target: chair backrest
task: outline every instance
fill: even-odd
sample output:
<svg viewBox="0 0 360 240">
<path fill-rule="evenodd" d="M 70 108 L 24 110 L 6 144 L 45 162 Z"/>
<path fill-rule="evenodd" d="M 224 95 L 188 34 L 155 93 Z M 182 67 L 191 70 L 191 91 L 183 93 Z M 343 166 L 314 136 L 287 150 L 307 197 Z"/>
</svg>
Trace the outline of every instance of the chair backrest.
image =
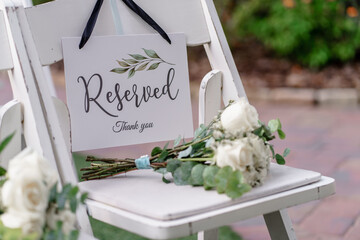
<svg viewBox="0 0 360 240">
<path fill-rule="evenodd" d="M 22 41 L 15 39 L 15 43 L 21 52 L 26 51 L 30 69 L 25 69 L 25 75 L 32 79 L 38 88 L 38 94 L 43 108 L 44 120 L 48 124 L 52 153 L 49 159 L 55 158 L 64 182 L 77 182 L 76 175 L 68 169 L 73 163 L 69 154 L 66 139 L 61 128 L 61 123 L 58 118 L 52 98 L 49 93 L 42 66 L 48 65 L 62 59 L 61 42 L 61 37 L 80 36 L 88 19 L 96 0 L 58 0 L 50 3 L 24 9 L 20 4 L 8 9 L 8 13 L 14 18 L 12 22 L 17 22 L 21 32 Z M 225 37 L 212 0 L 137 0 L 136 2 L 160 24 L 166 32 L 184 32 L 187 38 L 187 46 L 204 45 L 206 51 L 213 69 L 218 69 L 222 72 L 223 92 L 223 98 L 224 102 L 246 96 L 238 73 Z M 155 32 L 147 26 L 120 1 L 116 1 L 117 9 L 120 14 L 121 22 L 125 34 L 151 33 Z M 104 1 L 104 3 L 94 30 L 94 35 L 116 35 L 115 25 L 112 15 L 110 0 Z"/>
<path fill-rule="evenodd" d="M 10 156 L 21 150 L 21 135 L 23 134 L 25 139 L 26 145 L 32 147 L 41 154 L 47 157 L 51 162 L 54 168 L 57 169 L 55 162 L 55 158 L 50 154 L 52 151 L 52 144 L 49 138 L 46 120 L 39 116 L 43 116 L 43 111 L 40 97 L 37 90 L 37 85 L 32 74 L 29 74 L 31 70 L 22 36 L 21 30 L 17 16 L 15 6 L 13 1 L 2 1 L 0 4 L 0 11 L 2 16 L 0 20 L 0 33 L 1 39 L 7 39 L 1 42 L 0 47 L 7 55 L 1 55 L 1 70 L 7 70 L 12 88 L 14 100 L 3 106 L 1 110 L 1 128 L 0 133 L 2 138 L 13 128 L 17 133 L 9 145 L 17 145 L 17 151 L 6 155 Z M 20 128 L 16 123 L 18 119 Z M 20 1 L 17 6 L 22 6 Z"/>
<path fill-rule="evenodd" d="M 3 11 L 0 11 L 0 51 L 1 55 L 0 60 L 0 71 L 7 70 L 9 70 L 13 68 L 13 63 L 10 48 L 9 41 L 6 29 L 5 20 Z"/>
<path fill-rule="evenodd" d="M 10 159 L 21 150 L 21 108 L 20 104 L 16 101 L 11 101 L 0 107 L 0 141 L 4 140 L 7 137 L 14 132 L 16 133 L 13 137 L 12 141 L 8 144 L 7 148 L 4 149 L 0 155 L 0 165 L 6 168 Z M 1 71 L 11 70 L 13 68 L 13 64 L 9 42 L 9 38 L 6 29 L 4 12 L 0 10 L 0 70 Z"/>
</svg>

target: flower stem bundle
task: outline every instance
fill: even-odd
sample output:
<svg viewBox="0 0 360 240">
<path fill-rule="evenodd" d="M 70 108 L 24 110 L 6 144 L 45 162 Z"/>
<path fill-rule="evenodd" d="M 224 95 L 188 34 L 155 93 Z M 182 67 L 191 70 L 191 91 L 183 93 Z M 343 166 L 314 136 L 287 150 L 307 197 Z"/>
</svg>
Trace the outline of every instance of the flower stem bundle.
<svg viewBox="0 0 360 240">
<path fill-rule="evenodd" d="M 285 164 L 285 158 L 289 153 L 290 149 L 285 149 L 283 154 L 276 154 L 273 146 L 268 142 L 275 138 L 274 133 L 278 133 L 280 139 L 286 138 L 279 119 L 269 121 L 267 125 L 259 121 L 256 109 L 243 98 L 236 102 L 232 102 L 222 111 L 217 115 L 209 125 L 202 125 L 195 131 L 194 138 L 188 142 L 183 141 L 181 136 L 176 139 L 171 149 L 168 142 L 163 148 L 155 147 L 148 158 L 148 167 L 163 175 L 163 182 L 168 183 L 173 182 L 177 185 L 183 185 L 204 186 L 205 190 L 216 189 L 219 194 L 224 193 L 232 199 L 237 198 L 264 182 L 268 173 L 271 159 L 275 159 L 280 164 Z M 88 167 L 81 169 L 84 173 L 81 179 L 88 180 L 102 179 L 138 169 L 137 164 L 138 159 L 127 158 L 123 159 L 99 158 L 88 156 L 86 160 L 92 164 Z"/>
</svg>

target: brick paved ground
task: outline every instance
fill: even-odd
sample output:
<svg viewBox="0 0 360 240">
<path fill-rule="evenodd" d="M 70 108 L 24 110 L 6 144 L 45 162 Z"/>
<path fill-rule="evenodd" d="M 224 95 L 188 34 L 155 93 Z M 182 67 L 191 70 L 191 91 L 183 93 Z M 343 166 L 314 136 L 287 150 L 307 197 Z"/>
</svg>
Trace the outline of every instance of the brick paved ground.
<svg viewBox="0 0 360 240">
<path fill-rule="evenodd" d="M 259 102 L 254 104 L 259 111 L 261 120 L 266 121 L 272 118 L 279 117 L 283 124 L 283 128 L 287 134 L 287 141 L 279 141 L 275 143 L 280 152 L 286 147 L 290 147 L 292 151 L 288 158 L 288 165 L 316 171 L 336 179 L 337 194 L 324 200 L 315 202 L 292 208 L 289 211 L 299 240 L 331 240 L 336 239 L 355 240 L 360 239 L 360 126 L 360 108 L 333 107 L 316 107 L 309 105 L 287 105 L 281 104 L 271 105 Z M 234 229 L 241 234 L 245 240 L 261 240 L 270 239 L 265 226 L 263 219 L 260 217 L 232 225 Z M 9 82 L 0 74 L 0 105 L 11 99 L 11 92 Z M 64 98 L 63 84 L 57 84 L 59 97 Z M 195 104 L 194 117 L 197 110 Z"/>
<path fill-rule="evenodd" d="M 356 240 L 360 239 L 360 118 L 360 108 L 318 107 L 299 105 L 274 105 L 255 103 L 261 119 L 266 120 L 276 117 L 280 118 L 287 136 L 286 141 L 277 141 L 274 145 L 282 149 L 288 146 L 292 151 L 288 158 L 287 165 L 316 171 L 336 179 L 336 195 L 320 201 L 316 201 L 289 209 L 289 214 L 292 218 L 298 239 L 303 240 L 330 240 L 334 239 Z M 261 217 L 234 224 L 233 229 L 242 234 L 245 240 L 259 240 L 270 239 L 262 218 Z"/>
</svg>

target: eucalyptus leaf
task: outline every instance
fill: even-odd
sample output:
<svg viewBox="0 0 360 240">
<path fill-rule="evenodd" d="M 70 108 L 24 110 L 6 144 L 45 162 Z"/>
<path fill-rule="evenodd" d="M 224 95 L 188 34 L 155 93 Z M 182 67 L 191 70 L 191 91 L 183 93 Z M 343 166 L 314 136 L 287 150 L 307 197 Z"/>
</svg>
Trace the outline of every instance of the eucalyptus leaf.
<svg viewBox="0 0 360 240">
<path fill-rule="evenodd" d="M 157 158 L 157 162 L 161 163 L 162 161 L 163 163 L 169 154 L 170 153 L 166 150 L 168 149 L 163 149 L 158 159 Z"/>
<path fill-rule="evenodd" d="M 64 232 L 63 234 L 62 227 L 64 223 L 61 221 L 57 221 L 56 227 L 57 225 L 56 232 L 56 238 L 57 240 L 61 240 L 65 239 Z"/>
<path fill-rule="evenodd" d="M 216 187 L 215 177 L 218 172 L 220 168 L 218 166 L 214 165 L 212 166 L 206 166 L 203 172 L 204 186 L 205 189 L 208 190 L 212 189 L 212 188 Z"/>
<path fill-rule="evenodd" d="M 121 74 L 126 73 L 129 69 L 130 68 L 115 68 L 110 71 L 116 73 Z"/>
<path fill-rule="evenodd" d="M 152 58 L 160 58 L 154 50 L 146 49 L 143 48 L 143 49 L 146 54 L 147 55 Z"/>
<path fill-rule="evenodd" d="M 67 198 L 68 200 L 68 195 L 70 191 L 72 188 L 73 187 L 69 184 L 65 184 L 67 185 L 64 185 L 62 191 L 56 195 L 56 202 L 58 206 L 59 209 L 62 210 L 64 209 Z"/>
<path fill-rule="evenodd" d="M 194 139 L 201 138 L 203 134 L 204 136 L 204 132 L 206 132 L 205 129 L 206 131 L 206 126 L 203 124 L 202 123 L 199 127 L 199 128 L 196 129 L 194 135 Z"/>
<path fill-rule="evenodd" d="M 57 185 L 58 187 L 57 183 L 50 189 L 49 200 L 50 202 L 54 202 L 56 201 L 57 191 Z"/>
<path fill-rule="evenodd" d="M 184 175 L 183 172 L 180 167 L 176 169 L 173 175 L 173 177 L 175 185 L 180 185 L 178 186 L 184 185 L 188 185 L 188 179 L 187 179 L 182 175 Z"/>
<path fill-rule="evenodd" d="M 153 157 L 161 153 L 162 151 L 163 150 L 159 147 L 156 147 L 152 149 L 151 153 L 151 157 Z"/>
<path fill-rule="evenodd" d="M 192 168 L 198 163 L 192 162 L 183 162 L 179 168 L 177 168 L 173 175 L 174 179 L 174 183 L 177 185 L 188 185 L 191 175 Z"/>
<path fill-rule="evenodd" d="M 269 147 L 272 153 L 272 157 L 274 160 L 275 156 L 275 153 L 273 145 L 269 145 Z"/>
<path fill-rule="evenodd" d="M 220 194 L 225 192 L 227 187 L 228 182 L 228 178 L 233 171 L 231 167 L 230 166 L 226 166 L 222 168 L 221 168 L 215 176 L 215 180 L 217 192 L 220 193 Z"/>
<path fill-rule="evenodd" d="M 163 182 L 167 184 L 171 183 L 172 182 L 164 177 L 166 176 L 163 176 L 162 179 Z"/>
<path fill-rule="evenodd" d="M 263 126 L 260 127 L 254 130 L 253 131 L 254 134 L 260 137 L 262 137 L 264 132 L 263 127 Z"/>
<path fill-rule="evenodd" d="M 289 155 L 290 151 L 290 149 L 288 148 L 286 148 L 283 153 L 283 157 L 285 157 Z"/>
<path fill-rule="evenodd" d="M 128 74 L 128 79 L 129 79 L 133 76 L 135 75 L 135 68 L 131 68 Z"/>
<path fill-rule="evenodd" d="M 147 63 L 146 63 L 139 65 L 139 67 L 135 70 L 137 71 L 141 71 L 145 70 L 147 66 L 149 63 L 148 61 Z"/>
<path fill-rule="evenodd" d="M 168 146 L 169 146 L 169 142 L 167 142 L 164 146 L 163 150 L 167 150 Z"/>
<path fill-rule="evenodd" d="M 180 152 L 179 151 L 178 158 L 185 158 L 189 156 L 190 156 L 190 153 L 191 155 L 193 149 L 192 146 L 189 146 L 188 148 Z"/>
<path fill-rule="evenodd" d="M 147 59 L 147 58 L 139 54 L 129 54 L 131 57 L 137 60 L 142 60 Z"/>
<path fill-rule="evenodd" d="M 276 160 L 279 165 L 284 165 L 285 164 L 285 160 L 284 157 L 279 154 L 276 154 L 275 157 Z"/>
<path fill-rule="evenodd" d="M 178 138 L 174 140 L 174 147 L 178 146 L 181 142 L 182 138 L 182 136 L 180 135 L 177 137 Z"/>
<path fill-rule="evenodd" d="M 130 66 L 130 65 L 123 61 L 121 61 L 117 60 L 117 62 L 121 67 L 125 67 L 126 68 Z"/>
<path fill-rule="evenodd" d="M 7 170 L 1 167 L 0 168 L 0 177 L 3 176 L 5 176 L 7 171 L 5 171 Z"/>
<path fill-rule="evenodd" d="M 83 205 L 85 202 L 85 201 L 88 197 L 88 193 L 86 192 L 82 194 L 80 198 L 80 201 Z"/>
<path fill-rule="evenodd" d="M 71 197 L 76 197 L 76 196 L 79 191 L 79 187 L 77 186 L 76 186 L 72 188 L 69 192 L 68 196 Z"/>
<path fill-rule="evenodd" d="M 165 168 L 160 168 L 156 170 L 154 171 L 156 172 L 164 175 L 169 172 L 167 170 L 166 168 Z"/>
<path fill-rule="evenodd" d="M 79 237 L 79 231 L 77 230 L 72 230 L 69 235 L 69 240 L 77 240 Z"/>
<path fill-rule="evenodd" d="M 204 185 L 203 172 L 206 166 L 202 164 L 197 164 L 192 168 L 191 173 L 190 183 L 194 186 L 200 186 Z"/>
<path fill-rule="evenodd" d="M 71 212 L 76 213 L 77 205 L 78 207 L 78 202 L 76 198 L 74 197 L 72 198 L 70 198 L 70 208 Z"/>
<path fill-rule="evenodd" d="M 227 186 L 225 191 L 226 195 L 233 199 L 240 197 L 245 193 L 251 190 L 251 186 L 245 183 L 243 183 L 243 177 L 240 171 L 238 170 L 236 170 L 229 175 L 228 180 Z"/>
<path fill-rule="evenodd" d="M 190 157 L 199 157 L 203 155 L 203 153 L 206 143 L 204 142 L 201 142 L 197 143 L 193 145 L 192 146 L 193 149 L 190 155 Z"/>
<path fill-rule="evenodd" d="M 158 63 L 154 63 L 146 70 L 148 71 L 157 69 L 160 64 L 160 62 Z"/>
<path fill-rule="evenodd" d="M 173 175 L 174 173 L 176 170 L 176 169 L 180 167 L 182 162 L 180 160 L 176 159 L 171 159 L 167 161 L 166 171 L 167 169 L 167 171 L 172 173 Z"/>
<path fill-rule="evenodd" d="M 156 155 L 161 153 L 162 151 L 163 150 L 159 147 L 156 147 L 152 149 L 151 155 L 152 157 Z"/>
<path fill-rule="evenodd" d="M 5 183 L 7 179 L 5 178 L 3 179 L 1 179 L 0 182 L 0 187 L 2 187 Z M 0 210 L 0 215 L 1 213 L 1 208 Z"/>
<path fill-rule="evenodd" d="M 4 149 L 9 143 L 15 134 L 15 132 L 13 132 L 13 133 L 6 137 L 0 144 L 0 154 Z"/>
<path fill-rule="evenodd" d="M 268 123 L 268 126 L 271 132 L 273 133 L 277 131 L 277 130 L 281 130 L 281 124 L 279 120 L 280 119 L 272 119 L 274 120 L 270 120 Z"/>
<path fill-rule="evenodd" d="M 280 129 L 277 131 L 280 139 L 285 139 L 286 138 L 286 134 Z"/>
<path fill-rule="evenodd" d="M 207 148 L 211 147 L 212 144 L 215 143 L 215 139 L 213 137 L 209 138 L 207 141 L 206 139 L 206 143 L 205 147 Z"/>
</svg>

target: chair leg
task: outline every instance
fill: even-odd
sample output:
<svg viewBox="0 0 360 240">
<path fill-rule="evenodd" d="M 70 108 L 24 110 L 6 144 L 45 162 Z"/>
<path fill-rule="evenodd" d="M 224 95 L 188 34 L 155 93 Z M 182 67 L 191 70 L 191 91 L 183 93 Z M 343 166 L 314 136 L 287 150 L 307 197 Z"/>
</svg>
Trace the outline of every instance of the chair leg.
<svg viewBox="0 0 360 240">
<path fill-rule="evenodd" d="M 265 221 L 270 235 L 272 240 L 296 240 L 296 237 L 295 232 L 292 225 L 291 220 L 288 215 L 286 209 L 281 210 L 277 211 L 267 214 L 263 215 Z"/>
<path fill-rule="evenodd" d="M 218 240 L 218 228 L 214 228 L 216 229 L 206 230 L 208 231 L 203 231 L 198 233 L 198 238 L 196 239 L 201 240 Z"/>
</svg>

